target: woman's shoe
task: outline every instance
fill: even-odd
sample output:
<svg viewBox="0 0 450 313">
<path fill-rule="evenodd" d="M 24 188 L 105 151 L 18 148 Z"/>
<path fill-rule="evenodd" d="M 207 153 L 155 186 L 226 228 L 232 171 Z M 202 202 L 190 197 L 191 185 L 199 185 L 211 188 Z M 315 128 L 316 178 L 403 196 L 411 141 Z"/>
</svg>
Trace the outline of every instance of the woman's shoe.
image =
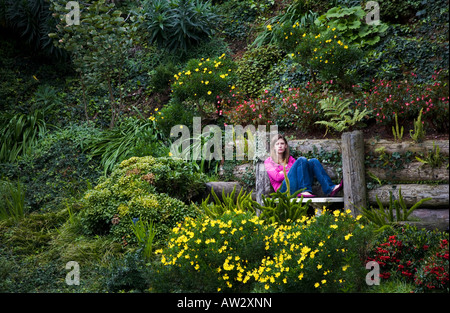
<svg viewBox="0 0 450 313">
<path fill-rule="evenodd" d="M 310 194 L 301 193 L 297 195 L 298 198 L 299 196 L 299 198 L 303 196 L 303 198 L 312 198 L 316 197 L 315 195 L 308 193 Z"/>
<path fill-rule="evenodd" d="M 343 185 L 343 181 L 342 179 L 339 185 L 337 185 L 337 186 L 329 195 L 330 197 L 334 197 L 341 189 L 342 191 Z"/>
</svg>

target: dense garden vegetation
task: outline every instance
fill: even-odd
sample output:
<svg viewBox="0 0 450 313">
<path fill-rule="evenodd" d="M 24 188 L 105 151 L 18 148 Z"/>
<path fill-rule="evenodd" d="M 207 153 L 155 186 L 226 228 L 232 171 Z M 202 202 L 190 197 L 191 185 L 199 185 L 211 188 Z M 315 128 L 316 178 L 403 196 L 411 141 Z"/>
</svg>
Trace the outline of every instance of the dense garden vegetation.
<svg viewBox="0 0 450 313">
<path fill-rule="evenodd" d="M 173 159 L 171 128 L 176 125 L 187 125 L 192 135 L 192 117 L 200 116 L 205 124 L 226 125 L 278 125 L 280 131 L 294 138 L 336 136 L 344 130 L 361 129 L 368 136 L 402 139 L 399 129 L 404 126 L 406 138 L 419 141 L 427 137 L 449 139 L 449 93 L 448 0 L 379 1 L 380 22 L 366 23 L 372 9 L 365 9 L 365 1 L 347 0 L 171 0 L 80 0 L 80 25 L 66 21 L 66 0 L 0 0 L 0 292 L 227 292 L 448 292 L 448 233 L 429 231 L 410 226 L 380 228 L 367 216 L 355 216 L 337 209 L 315 216 L 304 206 L 285 203 L 283 209 L 268 200 L 263 208 L 247 194 L 208 203 L 203 200 L 205 181 L 230 178 L 235 161 Z M 381 270 L 379 287 L 366 285 L 367 261 L 378 261 Z M 81 269 L 80 285 L 66 283 L 68 261 L 77 261 Z M 254 178 L 250 175 L 244 177 L 248 186 Z M 289 196 L 278 194 L 280 200 Z"/>
</svg>

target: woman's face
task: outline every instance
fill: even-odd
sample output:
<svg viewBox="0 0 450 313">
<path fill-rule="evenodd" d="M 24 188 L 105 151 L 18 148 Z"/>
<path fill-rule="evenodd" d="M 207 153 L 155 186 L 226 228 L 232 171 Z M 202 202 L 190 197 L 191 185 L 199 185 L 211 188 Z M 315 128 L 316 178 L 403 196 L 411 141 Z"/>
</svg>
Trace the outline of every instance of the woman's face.
<svg viewBox="0 0 450 313">
<path fill-rule="evenodd" d="M 277 154 L 281 154 L 285 152 L 287 146 L 285 141 L 282 139 L 278 139 L 275 144 L 274 147 Z"/>
</svg>

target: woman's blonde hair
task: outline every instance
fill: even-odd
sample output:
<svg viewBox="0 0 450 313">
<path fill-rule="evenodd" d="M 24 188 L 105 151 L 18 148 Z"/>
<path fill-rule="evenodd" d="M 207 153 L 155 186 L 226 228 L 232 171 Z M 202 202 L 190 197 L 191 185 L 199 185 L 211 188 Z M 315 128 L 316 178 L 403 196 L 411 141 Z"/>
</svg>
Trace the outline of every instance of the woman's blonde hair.
<svg viewBox="0 0 450 313">
<path fill-rule="evenodd" d="M 275 136 L 274 136 L 271 141 L 270 152 L 270 157 L 271 157 L 273 161 L 277 163 L 278 159 L 278 154 L 275 149 L 275 145 L 276 143 L 279 139 L 283 139 L 286 145 L 286 149 L 283 154 L 282 159 L 282 164 L 285 165 L 288 163 L 290 154 L 289 147 L 288 143 L 286 139 L 283 135 L 279 134 Z"/>
</svg>

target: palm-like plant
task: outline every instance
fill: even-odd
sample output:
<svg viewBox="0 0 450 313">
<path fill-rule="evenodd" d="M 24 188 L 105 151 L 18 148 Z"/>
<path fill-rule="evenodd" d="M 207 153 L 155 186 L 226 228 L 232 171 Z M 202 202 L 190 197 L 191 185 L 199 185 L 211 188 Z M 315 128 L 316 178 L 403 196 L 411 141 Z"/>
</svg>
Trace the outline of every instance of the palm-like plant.
<svg viewBox="0 0 450 313">
<path fill-rule="evenodd" d="M 169 3 L 165 0 L 147 1 L 144 7 L 145 24 L 150 36 L 150 41 L 158 44 L 168 49 L 173 52 L 178 51 L 186 52 L 188 48 L 206 39 L 213 34 L 218 17 L 212 10 L 210 2 L 204 2 L 200 0 L 174 0 Z"/>
</svg>

